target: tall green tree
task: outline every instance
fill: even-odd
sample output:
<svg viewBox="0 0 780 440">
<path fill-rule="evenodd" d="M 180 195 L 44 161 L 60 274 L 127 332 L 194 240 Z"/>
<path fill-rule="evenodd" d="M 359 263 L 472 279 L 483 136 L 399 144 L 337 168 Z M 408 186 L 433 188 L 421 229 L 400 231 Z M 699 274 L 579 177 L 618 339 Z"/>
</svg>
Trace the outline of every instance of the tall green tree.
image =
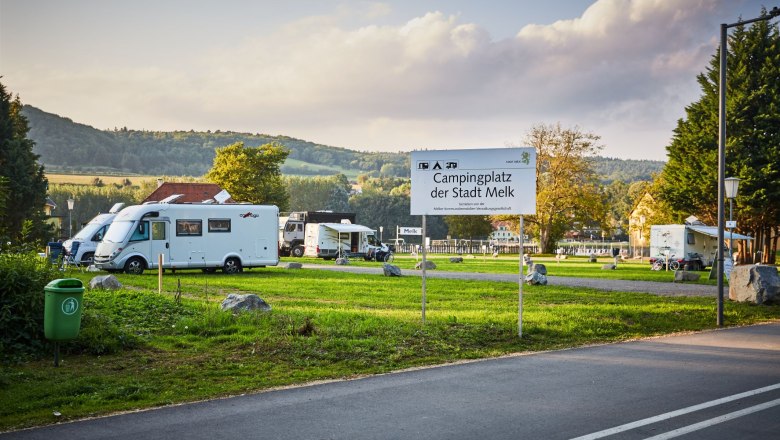
<svg viewBox="0 0 780 440">
<path fill-rule="evenodd" d="M 273 204 L 278 206 L 281 211 L 287 210 L 289 198 L 280 171 L 280 167 L 289 154 L 289 150 L 278 143 L 271 143 L 256 147 L 245 147 L 241 141 L 218 149 L 212 167 L 206 175 L 207 179 L 221 186 L 229 192 L 234 200 L 259 204 Z"/>
<path fill-rule="evenodd" d="M 737 232 L 750 234 L 756 238 L 754 251 L 762 251 L 762 262 L 774 263 L 780 220 L 780 143 L 780 39 L 777 25 L 762 20 L 747 28 L 740 26 L 728 37 L 726 122 L 727 128 L 726 157 L 726 175 L 741 178 L 739 194 L 735 201 L 735 215 L 739 218 Z M 715 53 L 707 70 L 696 78 L 703 92 L 700 99 L 686 107 L 686 117 L 678 121 L 671 143 L 667 148 L 669 160 L 662 173 L 664 180 L 661 195 L 679 218 L 694 214 L 708 224 L 717 224 L 717 190 L 719 99 L 720 53 Z"/>
<path fill-rule="evenodd" d="M 0 174 L 5 180 L 3 199 L 5 203 L 0 212 L 0 232 L 4 234 L 3 242 L 9 241 L 16 245 L 28 244 L 36 246 L 44 243 L 51 231 L 44 223 L 43 210 L 46 198 L 47 184 L 43 165 L 38 163 L 39 156 L 33 153 L 34 142 L 26 137 L 29 131 L 27 119 L 20 113 L 22 105 L 18 96 L 14 98 L 0 82 Z"/>
<path fill-rule="evenodd" d="M 328 177 L 304 177 L 292 176 L 283 178 L 289 197 L 289 211 L 298 211 L 331 210 L 337 212 L 344 212 L 349 210 L 349 197 L 351 186 L 346 176 L 341 174 Z"/>
<path fill-rule="evenodd" d="M 448 227 L 449 235 L 460 238 L 466 238 L 470 240 L 475 239 L 486 239 L 492 231 L 492 225 L 489 216 L 467 215 L 462 216 L 445 216 L 444 220 Z"/>
</svg>

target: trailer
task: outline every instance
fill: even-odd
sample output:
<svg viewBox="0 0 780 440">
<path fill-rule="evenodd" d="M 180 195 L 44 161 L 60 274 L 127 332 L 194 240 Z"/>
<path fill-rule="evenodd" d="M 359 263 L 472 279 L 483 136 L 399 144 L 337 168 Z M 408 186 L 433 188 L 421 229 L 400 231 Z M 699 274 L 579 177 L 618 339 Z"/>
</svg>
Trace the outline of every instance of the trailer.
<svg viewBox="0 0 780 440">
<path fill-rule="evenodd" d="M 96 250 L 94 261 L 96 267 L 111 272 L 122 271 L 133 274 L 141 274 L 146 269 L 159 268 L 158 258 L 162 255 L 162 269 L 201 269 L 205 272 L 213 272 L 220 268 L 226 273 L 240 273 L 244 268 L 274 266 L 278 264 L 278 207 L 271 205 L 228 204 L 183 204 L 153 203 L 127 207 L 117 215 Z"/>
<path fill-rule="evenodd" d="M 304 256 L 322 258 L 328 260 L 344 256 L 364 258 L 368 256 L 370 250 L 380 246 L 376 236 L 376 231 L 363 225 L 336 223 L 311 223 L 306 226 Z"/>
<path fill-rule="evenodd" d="M 652 265 L 660 258 L 664 261 L 677 262 L 673 265 L 683 267 L 687 265 L 691 270 L 702 270 L 708 266 L 712 266 L 717 257 L 718 228 L 714 226 L 708 226 L 701 224 L 679 224 L 675 225 L 652 225 L 650 232 L 650 261 Z M 735 240 L 749 240 L 753 238 L 741 234 L 731 233 L 727 231 L 725 235 L 727 249 L 731 237 Z M 728 250 L 724 251 L 728 254 Z"/>
<path fill-rule="evenodd" d="M 345 223 L 354 224 L 357 216 L 353 213 L 344 213 L 328 211 L 302 211 L 300 212 L 292 212 L 286 217 L 280 217 L 279 234 L 279 254 L 283 256 L 289 256 L 300 257 L 304 255 L 306 226 L 311 223 Z"/>
</svg>

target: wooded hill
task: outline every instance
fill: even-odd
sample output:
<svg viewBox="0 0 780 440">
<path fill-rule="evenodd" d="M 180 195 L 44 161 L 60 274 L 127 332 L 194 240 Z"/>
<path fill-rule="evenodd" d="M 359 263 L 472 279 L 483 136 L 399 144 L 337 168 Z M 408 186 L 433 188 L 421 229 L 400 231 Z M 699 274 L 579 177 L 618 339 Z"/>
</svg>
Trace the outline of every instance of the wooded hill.
<svg viewBox="0 0 780 440">
<path fill-rule="evenodd" d="M 324 145 L 284 136 L 217 131 L 213 132 L 180 131 L 164 132 L 130 130 L 125 127 L 112 130 L 99 130 L 84 124 L 77 123 L 68 118 L 46 112 L 26 104 L 22 112 L 29 122 L 30 130 L 28 137 L 35 142 L 34 152 L 39 155 L 48 172 L 107 174 L 130 174 L 184 176 L 201 176 L 211 168 L 216 148 L 239 142 L 250 148 L 276 141 L 292 151 L 281 170 L 285 175 L 319 175 L 324 176 L 342 173 L 353 179 L 360 174 L 408 177 L 410 172 L 409 153 L 363 152 Z M 617 180 L 628 182 L 651 179 L 651 174 L 663 169 L 664 161 L 626 160 L 596 157 L 594 161 L 596 172 L 605 183 Z"/>
</svg>

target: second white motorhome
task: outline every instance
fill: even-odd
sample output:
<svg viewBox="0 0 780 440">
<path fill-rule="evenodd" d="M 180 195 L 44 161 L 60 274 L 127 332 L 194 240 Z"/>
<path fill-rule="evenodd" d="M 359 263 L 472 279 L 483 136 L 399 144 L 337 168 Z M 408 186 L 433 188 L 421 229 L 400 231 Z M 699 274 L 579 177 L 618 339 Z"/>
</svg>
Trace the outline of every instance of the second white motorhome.
<svg viewBox="0 0 780 440">
<path fill-rule="evenodd" d="M 82 265 L 92 265 L 97 246 L 102 239 L 111 223 L 118 213 L 125 205 L 125 203 L 117 203 L 112 206 L 108 213 L 101 213 L 92 219 L 70 239 L 65 241 L 63 244 L 64 251 L 70 254 L 74 241 L 79 243 L 76 253 L 73 257 L 74 261 Z"/>
<path fill-rule="evenodd" d="M 687 265 L 693 270 L 701 270 L 713 264 L 717 256 L 718 229 L 714 226 L 708 226 L 700 224 L 652 225 L 650 232 L 650 246 L 651 264 L 658 258 L 666 259 L 677 262 L 680 267 Z M 752 238 L 741 234 L 726 232 L 725 236 L 727 249 L 730 239 L 737 240 L 752 240 Z"/>
<path fill-rule="evenodd" d="M 305 256 L 323 258 L 327 260 L 339 257 L 346 254 L 352 257 L 365 257 L 371 248 L 379 245 L 375 237 L 375 230 L 362 225 L 339 223 L 308 223 L 305 229 Z"/>
<path fill-rule="evenodd" d="M 95 264 L 98 268 L 112 272 L 123 271 L 127 273 L 140 274 L 146 269 L 157 268 L 159 255 L 163 256 L 163 269 L 183 269 L 198 268 L 210 273 L 220 268 L 226 273 L 236 273 L 250 267 L 274 266 L 278 264 L 278 207 L 270 205 L 220 204 L 180 204 L 154 203 L 128 207 L 121 211 L 114 220 L 95 253 Z"/>
</svg>

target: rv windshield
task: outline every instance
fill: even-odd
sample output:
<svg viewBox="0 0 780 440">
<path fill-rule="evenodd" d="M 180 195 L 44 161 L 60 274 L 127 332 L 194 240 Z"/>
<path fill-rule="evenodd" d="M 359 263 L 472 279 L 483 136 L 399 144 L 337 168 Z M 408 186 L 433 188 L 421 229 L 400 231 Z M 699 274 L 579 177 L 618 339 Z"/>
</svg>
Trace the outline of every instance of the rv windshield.
<svg viewBox="0 0 780 440">
<path fill-rule="evenodd" d="M 104 225 L 97 223 L 89 223 L 76 234 L 73 238 L 75 240 L 79 240 L 84 241 L 91 240 L 91 237 Z"/>
<path fill-rule="evenodd" d="M 135 221 L 114 221 L 109 228 L 103 240 L 103 241 L 115 243 L 122 243 L 128 235 L 135 223 Z"/>
</svg>

